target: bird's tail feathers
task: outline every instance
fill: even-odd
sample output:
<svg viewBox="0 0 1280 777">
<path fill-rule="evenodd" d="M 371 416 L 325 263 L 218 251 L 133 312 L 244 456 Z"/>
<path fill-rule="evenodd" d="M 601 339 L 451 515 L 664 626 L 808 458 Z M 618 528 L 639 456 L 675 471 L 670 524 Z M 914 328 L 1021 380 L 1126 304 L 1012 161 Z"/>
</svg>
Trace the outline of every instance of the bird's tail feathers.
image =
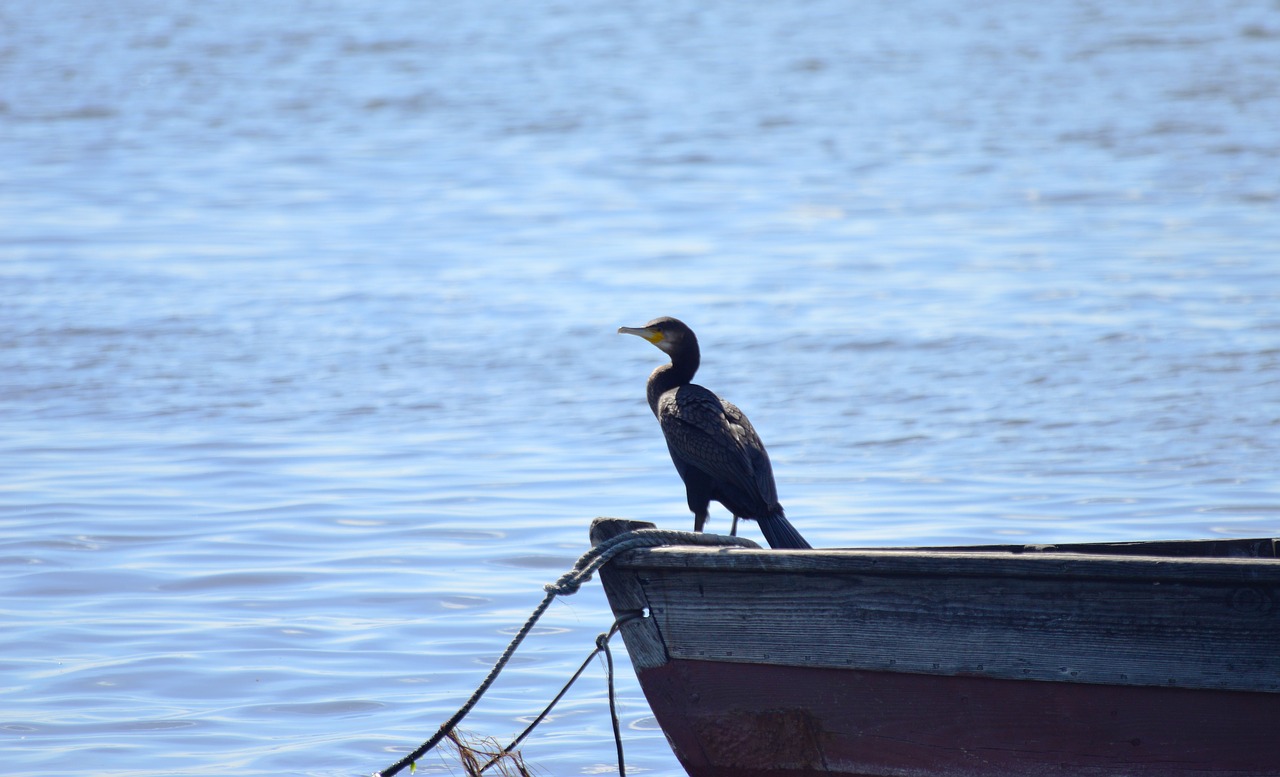
<svg viewBox="0 0 1280 777">
<path fill-rule="evenodd" d="M 811 546 L 787 519 L 781 507 L 779 505 L 773 514 L 766 518 L 759 520 L 760 529 L 772 549 L 810 549 Z"/>
</svg>

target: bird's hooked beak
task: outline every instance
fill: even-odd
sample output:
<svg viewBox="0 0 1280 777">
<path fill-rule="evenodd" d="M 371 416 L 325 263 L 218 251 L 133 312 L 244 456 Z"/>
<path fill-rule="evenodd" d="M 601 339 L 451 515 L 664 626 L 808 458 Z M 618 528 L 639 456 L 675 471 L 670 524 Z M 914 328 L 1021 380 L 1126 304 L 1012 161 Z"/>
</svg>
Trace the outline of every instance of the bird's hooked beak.
<svg viewBox="0 0 1280 777">
<path fill-rule="evenodd" d="M 657 346 L 664 341 L 665 337 L 662 331 L 654 327 L 619 327 L 618 333 L 638 336 Z"/>
</svg>

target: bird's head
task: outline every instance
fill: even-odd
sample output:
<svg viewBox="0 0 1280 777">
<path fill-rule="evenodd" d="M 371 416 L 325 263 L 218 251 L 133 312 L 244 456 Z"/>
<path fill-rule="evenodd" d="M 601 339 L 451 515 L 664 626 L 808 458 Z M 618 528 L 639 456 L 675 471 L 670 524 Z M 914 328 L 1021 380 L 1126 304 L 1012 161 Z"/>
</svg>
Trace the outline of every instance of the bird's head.
<svg viewBox="0 0 1280 777">
<path fill-rule="evenodd" d="M 696 340 L 691 329 L 682 322 L 677 319 L 669 317 L 661 317 L 651 321 L 642 327 L 622 327 L 618 328 L 618 333 L 635 335 L 641 337 L 666 353 L 671 354 L 678 349 L 687 341 L 691 341 L 696 344 Z"/>
</svg>

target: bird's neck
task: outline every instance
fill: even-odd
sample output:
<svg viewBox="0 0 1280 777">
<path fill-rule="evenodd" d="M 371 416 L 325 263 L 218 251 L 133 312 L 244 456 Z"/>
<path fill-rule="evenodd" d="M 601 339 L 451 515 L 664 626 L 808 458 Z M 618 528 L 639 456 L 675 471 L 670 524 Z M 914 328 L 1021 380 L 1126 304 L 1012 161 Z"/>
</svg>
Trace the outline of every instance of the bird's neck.
<svg viewBox="0 0 1280 777">
<path fill-rule="evenodd" d="M 690 383 L 696 373 L 700 363 L 700 353 L 696 350 L 676 354 L 671 363 L 663 365 L 654 370 L 647 383 L 647 399 L 652 411 L 657 415 L 659 398 L 667 391 Z"/>
</svg>

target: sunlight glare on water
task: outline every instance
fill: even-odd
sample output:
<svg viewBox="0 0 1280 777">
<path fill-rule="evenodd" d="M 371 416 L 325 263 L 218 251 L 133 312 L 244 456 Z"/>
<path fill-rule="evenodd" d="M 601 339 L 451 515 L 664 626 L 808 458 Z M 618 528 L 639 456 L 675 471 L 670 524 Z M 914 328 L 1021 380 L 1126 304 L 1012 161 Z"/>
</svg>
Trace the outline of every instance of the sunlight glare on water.
<svg viewBox="0 0 1280 777">
<path fill-rule="evenodd" d="M 692 519 L 642 388 L 663 354 L 615 329 L 674 314 L 696 328 L 704 350 L 699 381 L 743 407 L 768 445 L 787 515 L 816 547 L 1280 535 L 1280 178 L 1280 15 L 1275 7 L 1246 2 L 1110 5 L 1064 0 L 1039 3 L 741 4 L 255 3 L 130 3 L 8 2 L 0 10 L 0 393 L 2 648 L 0 743 L 8 775 L 363 774 L 385 767 L 426 738 L 467 697 L 551 582 L 586 549 L 589 520 L 607 514 L 688 529 Z M 595 584 L 554 606 L 464 728 L 503 738 L 515 735 L 558 689 L 610 621 Z M 600 774 L 616 769 L 601 672 L 594 669 L 523 749 L 546 774 Z M 619 679 L 630 772 L 681 773 L 623 659 Z M 709 529 L 726 531 L 729 516 L 714 508 Z M 451 773 L 434 755 L 418 771 Z"/>
</svg>

